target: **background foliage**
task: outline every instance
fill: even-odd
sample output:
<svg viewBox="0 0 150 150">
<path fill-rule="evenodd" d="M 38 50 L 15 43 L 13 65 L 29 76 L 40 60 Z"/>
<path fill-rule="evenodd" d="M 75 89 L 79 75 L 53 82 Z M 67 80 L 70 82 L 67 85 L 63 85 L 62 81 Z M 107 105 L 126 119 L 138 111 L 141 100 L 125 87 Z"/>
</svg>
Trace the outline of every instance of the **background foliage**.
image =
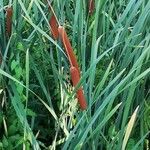
<svg viewBox="0 0 150 150">
<path fill-rule="evenodd" d="M 70 83 L 69 64 L 61 42 L 53 40 L 50 30 L 49 21 L 51 14 L 46 1 L 38 0 L 0 0 L 0 48 L 2 55 L 2 60 L 0 72 L 0 105 L 0 149 L 5 150 L 14 149 L 18 150 L 23 148 L 24 150 L 33 149 L 37 150 L 42 149 L 94 149 L 102 150 L 107 149 L 115 149 L 141 150 L 150 147 L 149 135 L 150 121 L 150 80 L 149 76 L 150 68 L 150 0 L 96 0 L 93 14 L 89 16 L 88 9 L 88 1 L 82 0 L 61 0 L 53 1 L 52 6 L 59 20 L 60 24 L 64 26 L 68 34 L 82 71 L 82 77 L 79 84 L 83 85 L 88 107 L 86 111 L 81 111 L 74 95 L 75 91 Z M 5 25 L 6 17 L 5 11 L 7 6 L 13 6 L 13 15 L 12 34 L 9 39 L 6 35 Z"/>
</svg>

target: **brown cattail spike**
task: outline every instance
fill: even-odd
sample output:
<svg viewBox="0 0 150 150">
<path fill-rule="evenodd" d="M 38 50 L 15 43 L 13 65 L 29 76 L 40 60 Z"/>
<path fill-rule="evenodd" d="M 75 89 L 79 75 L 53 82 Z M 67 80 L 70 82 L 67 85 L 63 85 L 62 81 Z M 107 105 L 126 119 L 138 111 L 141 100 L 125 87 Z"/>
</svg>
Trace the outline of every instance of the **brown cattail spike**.
<svg viewBox="0 0 150 150">
<path fill-rule="evenodd" d="M 49 22 L 51 29 L 52 34 L 55 40 L 57 40 L 59 36 L 58 29 L 58 25 L 56 19 L 54 15 L 53 14 Z"/>
<path fill-rule="evenodd" d="M 85 110 L 87 106 L 85 98 L 82 87 L 80 87 L 77 91 L 76 93 L 78 101 L 79 101 L 80 107 L 82 110 Z M 80 76 L 78 71 L 75 67 L 71 66 L 70 71 L 71 75 L 71 79 L 74 87 L 77 87 L 75 86 L 79 83 L 80 79 Z"/>
<path fill-rule="evenodd" d="M 66 32 L 64 28 L 65 27 L 59 26 L 58 31 L 64 46 L 69 59 L 70 63 L 71 64 L 75 67 L 76 67 L 79 73 L 80 73 L 80 71 L 77 61 L 76 57 L 74 53 L 70 42 Z"/>
<path fill-rule="evenodd" d="M 6 32 L 9 37 L 10 37 L 12 29 L 12 19 L 13 11 L 12 7 L 8 7 L 6 10 Z"/>
</svg>

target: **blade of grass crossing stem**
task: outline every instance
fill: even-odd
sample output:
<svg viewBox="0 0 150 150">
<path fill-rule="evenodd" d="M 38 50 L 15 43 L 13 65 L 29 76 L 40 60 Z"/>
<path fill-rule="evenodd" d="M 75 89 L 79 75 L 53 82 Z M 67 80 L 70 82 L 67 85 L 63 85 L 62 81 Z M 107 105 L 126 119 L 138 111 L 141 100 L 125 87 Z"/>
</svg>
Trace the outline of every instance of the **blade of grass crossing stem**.
<svg viewBox="0 0 150 150">
<path fill-rule="evenodd" d="M 140 106 L 138 106 L 131 117 L 127 126 L 125 134 L 124 139 L 123 138 L 122 150 L 125 150 L 127 142 L 128 142 L 131 132 L 135 122 L 137 114 L 139 107 Z"/>
</svg>

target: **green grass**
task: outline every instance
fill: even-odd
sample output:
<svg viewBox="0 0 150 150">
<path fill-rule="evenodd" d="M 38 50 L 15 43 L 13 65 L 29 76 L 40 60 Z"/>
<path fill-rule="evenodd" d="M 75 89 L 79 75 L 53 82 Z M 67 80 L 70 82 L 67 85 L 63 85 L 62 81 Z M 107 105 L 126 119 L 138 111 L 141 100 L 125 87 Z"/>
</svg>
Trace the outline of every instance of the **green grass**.
<svg viewBox="0 0 150 150">
<path fill-rule="evenodd" d="M 94 150 L 139 150 L 146 149 L 150 144 L 149 138 L 150 132 L 150 123 L 149 119 L 150 115 L 150 16 L 150 0 L 106 0 L 95 0 L 95 9 L 92 15 L 88 15 L 88 1 L 74 0 L 61 0 L 53 1 L 52 5 L 60 23 L 64 26 L 70 39 L 81 69 L 82 77 L 77 87 L 73 88 L 70 81 L 69 64 L 66 54 L 60 39 L 57 41 L 53 40 L 48 22 L 51 15 L 46 1 L 38 0 L 0 0 L 0 48 L 2 56 L 2 60 L 0 72 L 0 150 L 13 149 L 19 150 L 42 149 L 56 150 L 54 149 L 73 150 L 85 149 Z M 9 39 L 5 33 L 5 20 L 6 18 L 5 9 L 8 5 L 12 5 L 13 9 L 13 14 L 12 34 Z M 81 112 L 75 96 L 75 92 L 80 85 L 84 87 L 84 92 L 88 105 L 87 110 Z"/>
</svg>

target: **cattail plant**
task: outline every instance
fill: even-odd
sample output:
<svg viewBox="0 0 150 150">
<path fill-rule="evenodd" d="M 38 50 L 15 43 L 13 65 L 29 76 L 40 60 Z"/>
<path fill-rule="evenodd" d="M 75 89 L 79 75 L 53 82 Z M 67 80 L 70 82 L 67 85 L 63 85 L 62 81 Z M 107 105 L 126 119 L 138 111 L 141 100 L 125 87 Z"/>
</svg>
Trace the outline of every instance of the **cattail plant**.
<svg viewBox="0 0 150 150">
<path fill-rule="evenodd" d="M 77 60 L 74 53 L 70 42 L 66 32 L 64 28 L 65 27 L 59 26 L 58 31 L 61 39 L 65 48 L 67 55 L 68 56 L 71 67 L 70 70 L 71 75 L 71 79 L 73 83 L 74 88 L 79 82 L 80 78 L 80 70 L 78 65 Z M 86 101 L 84 96 L 82 87 L 80 87 L 77 91 L 76 93 L 80 106 L 82 110 L 86 109 L 87 106 Z"/>
<path fill-rule="evenodd" d="M 50 3 L 48 2 L 50 1 L 47 1 L 50 9 L 51 10 L 53 14 L 49 22 L 51 28 L 52 34 L 55 40 L 57 40 L 60 35 L 60 37 L 61 39 L 66 51 L 69 60 L 70 66 L 71 64 L 70 70 L 71 78 L 74 88 L 79 83 L 80 79 L 80 71 L 79 66 L 77 62 L 77 60 L 72 48 L 70 41 L 64 28 L 65 27 L 60 26 L 58 20 L 54 11 Z M 87 106 L 83 91 L 82 87 L 81 87 L 77 90 L 76 95 L 77 96 L 81 109 L 84 110 L 85 110 Z"/>
</svg>

